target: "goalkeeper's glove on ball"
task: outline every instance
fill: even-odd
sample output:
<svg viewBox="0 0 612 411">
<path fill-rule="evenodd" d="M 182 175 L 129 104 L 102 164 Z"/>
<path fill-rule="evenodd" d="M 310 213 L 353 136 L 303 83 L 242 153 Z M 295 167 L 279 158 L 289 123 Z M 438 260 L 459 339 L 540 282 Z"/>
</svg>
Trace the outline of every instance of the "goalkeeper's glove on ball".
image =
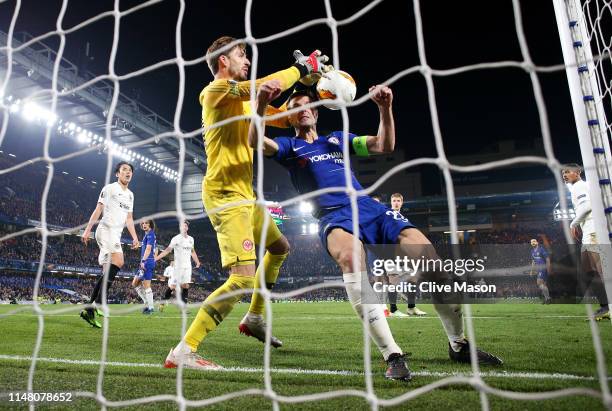
<svg viewBox="0 0 612 411">
<path fill-rule="evenodd" d="M 293 55 L 296 60 L 294 66 L 300 71 L 301 77 L 306 76 L 312 73 L 319 73 L 325 64 L 329 59 L 326 55 L 321 55 L 321 51 L 316 50 L 309 55 L 305 57 L 300 50 L 295 50 Z"/>
</svg>

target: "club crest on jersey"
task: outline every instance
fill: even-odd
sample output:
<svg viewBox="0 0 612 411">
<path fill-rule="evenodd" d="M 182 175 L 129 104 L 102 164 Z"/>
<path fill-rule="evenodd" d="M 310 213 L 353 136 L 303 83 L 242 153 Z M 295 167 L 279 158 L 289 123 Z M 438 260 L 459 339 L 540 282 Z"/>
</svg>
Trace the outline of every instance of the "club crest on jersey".
<svg viewBox="0 0 612 411">
<path fill-rule="evenodd" d="M 337 137 L 333 136 L 328 138 L 328 142 L 332 144 L 339 145 L 340 143 L 339 139 Z"/>
<path fill-rule="evenodd" d="M 243 249 L 246 251 L 250 251 L 252 250 L 254 245 L 252 241 L 248 239 L 245 239 L 242 244 Z"/>
<path fill-rule="evenodd" d="M 394 220 L 405 222 L 409 222 L 409 220 L 402 215 L 399 211 L 391 210 L 387 210 L 386 213 L 386 215 L 392 216 Z"/>
</svg>

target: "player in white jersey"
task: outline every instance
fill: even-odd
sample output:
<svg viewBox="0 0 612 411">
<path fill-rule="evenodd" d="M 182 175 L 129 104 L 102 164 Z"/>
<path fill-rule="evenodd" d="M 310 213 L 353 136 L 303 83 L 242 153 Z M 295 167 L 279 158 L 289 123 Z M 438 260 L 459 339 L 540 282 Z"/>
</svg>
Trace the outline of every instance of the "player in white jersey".
<svg viewBox="0 0 612 411">
<path fill-rule="evenodd" d="M 165 277 L 169 287 L 171 286 L 174 287 L 176 283 L 174 279 L 174 260 L 170 260 L 170 261 L 169 265 L 165 268 L 163 275 L 163 277 Z"/>
<path fill-rule="evenodd" d="M 164 269 L 163 276 L 167 282 L 167 287 L 162 301 L 159 306 L 159 311 L 162 312 L 168 304 L 169 301 L 176 286 L 176 282 L 174 278 L 174 260 L 170 260 L 169 265 Z"/>
<path fill-rule="evenodd" d="M 200 268 L 200 262 L 194 248 L 194 239 L 187 234 L 189 227 L 189 221 L 183 221 L 180 225 L 180 234 L 173 237 L 167 248 L 159 254 L 155 259 L 155 262 L 163 258 L 170 253 L 174 249 L 174 263 L 173 282 L 168 281 L 168 288 L 170 291 L 166 290 L 166 294 L 164 295 L 164 299 L 169 299 L 172 292 L 177 286 L 180 288 L 178 297 L 182 299 L 184 303 L 188 303 L 188 295 L 189 285 L 192 281 L 192 273 L 191 258 L 195 262 L 196 268 Z"/>
<path fill-rule="evenodd" d="M 583 293 L 590 287 L 601 305 L 595 314 L 595 320 L 610 319 L 608 302 L 603 282 L 601 261 L 597 246 L 598 244 L 594 221 L 592 217 L 590 197 L 587 184 L 581 177 L 582 167 L 576 163 L 565 165 L 562 169 L 562 176 L 571 194 L 571 200 L 575 212 L 575 216 L 570 225 L 572 236 L 582 243 L 581 262 L 582 272 L 578 279 Z"/>
<path fill-rule="evenodd" d="M 140 245 L 134 225 L 133 214 L 134 194 L 127 188 L 133 174 L 133 166 L 126 162 L 119 162 L 115 168 L 116 182 L 106 185 L 101 191 L 97 205 L 90 218 L 82 237 L 83 243 L 87 246 L 93 225 L 102 217 L 95 232 L 95 238 L 100 250 L 98 261 L 103 267 L 103 274 L 99 277 L 90 297 L 89 304 L 102 303 L 102 290 L 105 278 L 107 279 L 106 287 L 107 293 L 116 275 L 124 264 L 124 259 L 121 244 L 121 237 L 123 229 L 126 225 L 133 240 L 131 248 L 136 250 Z M 80 312 L 80 317 L 96 328 L 101 328 L 100 324 L 96 319 L 96 314 L 102 314 L 91 306 Z"/>
</svg>

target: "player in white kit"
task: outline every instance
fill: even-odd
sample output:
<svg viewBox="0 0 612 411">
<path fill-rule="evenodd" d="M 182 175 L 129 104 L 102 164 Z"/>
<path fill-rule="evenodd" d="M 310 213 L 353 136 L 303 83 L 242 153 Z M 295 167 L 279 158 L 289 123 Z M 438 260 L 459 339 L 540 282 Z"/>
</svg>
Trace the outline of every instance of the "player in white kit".
<svg viewBox="0 0 612 411">
<path fill-rule="evenodd" d="M 582 294 L 590 287 L 600 304 L 600 308 L 595 313 L 595 320 L 610 319 L 609 306 L 603 281 L 602 268 L 598 246 L 598 241 L 593 218 L 589 193 L 587 184 L 581 177 L 582 169 L 580 165 L 574 163 L 566 165 L 562 168 L 562 176 L 571 194 L 571 200 L 575 212 L 575 216 L 570 225 L 572 236 L 582 243 L 581 259 L 582 273 L 578 276 Z"/>
<path fill-rule="evenodd" d="M 167 287 L 164 294 L 162 301 L 159 306 L 159 312 L 163 311 L 168 304 L 169 301 L 176 286 L 176 282 L 174 279 L 174 260 L 172 259 L 169 264 L 164 270 L 163 275 L 167 282 Z"/>
<path fill-rule="evenodd" d="M 121 237 L 123 230 L 126 225 L 133 240 L 131 248 L 136 250 L 140 245 L 134 225 L 133 214 L 134 194 L 127 188 L 133 174 L 133 166 L 126 162 L 119 162 L 115 168 L 116 182 L 106 185 L 101 191 L 96 208 L 93 212 L 82 236 L 83 243 L 87 246 L 93 225 L 102 217 L 95 232 L 95 238 L 100 250 L 98 261 L 103 267 L 103 274 L 99 277 L 90 297 L 89 304 L 102 303 L 102 290 L 105 278 L 107 280 L 106 287 L 107 293 L 116 275 L 124 264 L 124 260 L 121 245 Z M 81 312 L 79 316 L 96 328 L 102 327 L 96 319 L 96 312 L 99 316 L 101 313 L 90 306 Z"/>
<path fill-rule="evenodd" d="M 179 289 L 177 297 L 182 299 L 184 303 L 188 303 L 188 295 L 189 285 L 192 281 L 192 273 L 191 258 L 195 262 L 196 268 L 200 268 L 200 262 L 194 248 L 194 239 L 187 234 L 189 227 L 189 221 L 183 221 L 180 225 L 180 234 L 173 237 L 168 247 L 155 258 L 155 261 L 158 261 L 170 253 L 174 249 L 174 264 L 173 275 L 168 282 L 169 292 L 167 289 L 164 299 L 169 299 L 172 290 Z"/>
</svg>

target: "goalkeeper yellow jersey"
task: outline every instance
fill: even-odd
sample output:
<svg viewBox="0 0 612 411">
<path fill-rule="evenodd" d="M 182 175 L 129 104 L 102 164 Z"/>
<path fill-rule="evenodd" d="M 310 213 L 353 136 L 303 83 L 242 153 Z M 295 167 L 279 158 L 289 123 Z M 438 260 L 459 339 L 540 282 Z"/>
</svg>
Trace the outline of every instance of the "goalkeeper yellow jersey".
<svg viewBox="0 0 612 411">
<path fill-rule="evenodd" d="M 202 107 L 202 126 L 209 127 L 204 134 L 204 139 L 208 165 L 203 184 L 204 193 L 216 193 L 227 192 L 238 193 L 246 199 L 254 199 L 252 184 L 253 176 L 253 150 L 248 143 L 248 131 L 250 123 L 249 119 L 239 119 L 215 128 L 214 124 L 232 117 L 248 115 L 252 112 L 250 104 L 250 81 L 237 81 L 225 79 L 219 79 L 213 81 L 203 89 L 199 96 L 199 100 Z M 291 67 L 256 80 L 256 89 L 265 81 L 275 79 L 279 80 L 283 91 L 292 86 L 300 77 L 300 71 L 295 67 Z M 267 124 L 279 127 L 288 127 L 287 117 L 267 122 Z M 281 111 L 269 105 L 265 114 L 270 115 Z"/>
</svg>

